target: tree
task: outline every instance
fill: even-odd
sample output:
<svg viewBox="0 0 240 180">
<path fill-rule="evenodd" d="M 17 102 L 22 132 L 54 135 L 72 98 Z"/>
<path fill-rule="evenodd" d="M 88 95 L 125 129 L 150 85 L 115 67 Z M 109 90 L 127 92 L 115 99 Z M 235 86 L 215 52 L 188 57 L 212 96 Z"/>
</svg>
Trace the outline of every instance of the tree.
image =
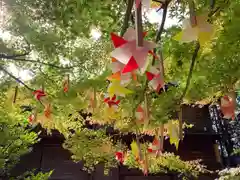
<svg viewBox="0 0 240 180">
<path fill-rule="evenodd" d="M 24 116 L 17 113 L 17 108 L 15 112 L 12 108 L 12 110 L 10 110 L 9 106 L 12 106 L 8 104 L 10 103 L 6 103 L 7 99 L 5 93 L 1 92 L 1 103 L 0 105 L 1 107 L 0 114 L 1 112 L 0 121 L 1 132 L 0 130 L 1 137 L 0 144 L 1 144 L 0 151 L 0 164 L 1 174 L 0 172 L 1 177 L 5 178 L 10 176 L 10 171 L 15 165 L 19 160 L 21 156 L 31 151 L 31 146 L 38 141 L 37 133 L 33 132 L 30 131 L 32 130 L 27 128 L 27 124 Z"/>
<path fill-rule="evenodd" d="M 164 80 L 166 85 L 156 92 L 149 87 L 149 82 L 143 74 L 137 74 L 137 81 L 129 83 L 127 89 L 133 91 L 124 98 L 112 96 L 104 100 L 103 93 L 107 92 L 109 83 L 106 79 L 111 73 L 108 67 L 110 63 L 109 54 L 114 49 L 109 40 L 110 32 L 121 32 L 121 37 L 126 31 L 129 26 L 137 24 L 137 28 L 141 33 L 141 24 L 138 20 L 134 20 L 133 0 L 125 1 L 127 2 L 106 0 L 100 2 L 92 1 L 52 1 L 40 0 L 35 2 L 22 0 L 18 1 L 5 1 L 4 7 L 8 13 L 8 20 L 5 27 L 14 36 L 15 43 L 2 42 L 3 49 L 0 70 L 25 86 L 19 94 L 16 105 L 21 106 L 27 103 L 31 105 L 38 116 L 35 120 L 39 122 L 48 129 L 58 129 L 66 138 L 65 147 L 74 153 L 73 158 L 77 160 L 86 160 L 85 165 L 91 169 L 96 164 L 102 161 L 106 163 L 106 167 L 116 166 L 115 154 L 116 150 L 128 157 L 125 163 L 131 167 L 138 167 L 153 173 L 171 168 L 168 163 L 161 170 L 157 163 L 171 162 L 172 156 L 159 156 L 155 161 L 155 154 L 146 152 L 149 144 L 145 143 L 140 144 L 141 134 L 150 133 L 156 136 L 157 141 L 163 142 L 164 128 L 168 130 L 171 142 L 178 146 L 178 142 L 182 139 L 182 132 L 181 103 L 195 103 L 200 101 L 206 103 L 214 102 L 224 94 L 234 90 L 239 79 L 238 56 L 239 56 L 237 39 L 239 31 L 238 23 L 239 19 L 238 13 L 240 5 L 238 1 L 232 1 L 222 0 L 217 2 L 213 1 L 176 1 L 172 0 L 160 1 L 163 18 L 158 29 L 156 24 L 145 22 L 143 26 L 148 32 L 146 39 L 151 41 L 155 38 L 156 48 L 152 53 L 160 58 L 148 56 L 148 68 L 154 65 L 160 67 L 160 73 Z M 208 35 L 201 33 L 195 41 L 188 43 L 180 43 L 175 40 L 174 36 L 181 31 L 180 25 L 164 29 L 167 13 L 182 22 L 184 18 L 190 16 L 195 19 L 197 15 L 207 14 L 205 24 L 213 24 L 216 33 L 209 39 Z M 79 109 L 92 114 L 89 119 L 92 123 L 109 124 L 123 133 L 133 132 L 136 136 L 136 140 L 132 144 L 131 151 L 126 154 L 127 148 L 120 142 L 112 142 L 103 130 L 91 131 L 82 127 L 85 119 L 79 115 Z M 34 78 L 26 84 L 7 71 L 9 61 L 14 62 L 16 66 L 33 71 Z M 94 41 L 89 38 L 89 30 L 94 26 L 99 28 L 103 34 L 102 38 L 98 41 Z M 33 99 L 31 92 L 42 87 L 45 93 L 45 99 Z M 68 91 L 64 92 L 62 86 L 62 81 L 66 75 L 70 75 L 70 86 Z M 145 116 L 143 125 L 136 120 L 135 112 L 142 108 Z M 117 110 L 108 107 L 110 99 L 117 105 L 120 99 L 120 104 Z M 181 161 L 180 166 L 173 168 L 176 172 L 183 167 L 192 167 Z M 179 112 L 179 122 L 171 118 L 174 111 Z M 70 65 L 64 67 L 61 63 L 62 60 L 68 61 Z M 142 36 L 140 32 L 137 37 L 140 43 Z M 163 143 L 159 144 L 158 151 L 162 150 Z M 51 110 L 50 115 L 43 114 L 47 111 Z M 177 87 L 170 85 L 177 81 Z M 135 164 L 132 166 L 131 156 Z M 101 145 L 107 145 L 101 148 L 97 148 Z M 190 32 L 195 33 L 192 27 Z M 167 88 L 168 83 L 168 91 L 162 91 Z M 194 27 L 194 21 L 190 23 Z M 118 83 L 114 85 L 121 87 Z M 180 161 L 175 157 L 176 162 Z M 151 164 L 146 163 L 151 160 Z M 203 43 L 206 39 L 210 40 Z"/>
</svg>

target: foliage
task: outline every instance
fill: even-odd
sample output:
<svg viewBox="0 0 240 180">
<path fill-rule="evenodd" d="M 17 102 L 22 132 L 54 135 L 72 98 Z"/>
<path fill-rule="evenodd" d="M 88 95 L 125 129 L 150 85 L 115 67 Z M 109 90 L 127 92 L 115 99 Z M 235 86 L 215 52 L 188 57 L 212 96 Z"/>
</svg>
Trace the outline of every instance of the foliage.
<svg viewBox="0 0 240 180">
<path fill-rule="evenodd" d="M 204 166 L 199 163 L 199 161 L 191 161 L 187 162 L 183 161 L 177 156 L 172 153 L 164 153 L 160 156 L 156 157 L 156 155 L 152 154 L 153 155 L 148 155 L 148 169 L 150 174 L 156 174 L 160 172 L 167 173 L 171 172 L 174 173 L 178 173 L 181 177 L 190 178 L 196 177 L 200 174 L 198 173 L 202 173 L 206 172 L 206 170 Z M 131 168 L 137 168 L 142 169 L 142 166 L 138 163 L 136 162 L 135 157 L 132 153 L 133 152 L 129 152 L 127 156 L 128 156 L 127 160 L 123 164 L 126 165 L 130 167 Z"/>
<path fill-rule="evenodd" d="M 238 149 L 240 149 L 239 136 L 240 138 L 240 123 L 239 119 L 235 119 L 237 120 L 233 122 L 230 122 L 228 128 L 229 126 L 229 133 L 234 146 L 233 148 L 237 150 Z"/>
<path fill-rule="evenodd" d="M 53 171 L 52 171 L 45 173 L 41 172 L 35 173 L 31 171 L 31 172 L 28 171 L 26 172 L 22 175 L 14 179 L 21 180 L 21 179 L 28 180 L 48 180 L 51 175 Z"/>
<path fill-rule="evenodd" d="M 219 172 L 219 176 L 221 176 L 217 179 L 220 180 L 238 180 L 240 177 L 240 168 L 239 167 L 235 168 L 225 169 Z"/>
<path fill-rule="evenodd" d="M 104 0 L 100 1 L 88 0 L 67 1 L 61 0 L 56 1 L 40 0 L 35 1 L 21 0 L 6 0 L 3 4 L 6 15 L 2 25 L 3 31 L 9 32 L 11 40 L 2 38 L 0 42 L 0 70 L 4 73 L 9 75 L 14 81 L 9 80 L 9 76 L 3 76 L 0 82 L 8 86 L 1 86 L 1 90 L 5 92 L 8 100 L 1 113 L 0 119 L 5 123 L 10 121 L 18 122 L 22 126 L 26 126 L 23 122 L 23 116 L 25 120 L 32 112 L 19 115 L 19 107 L 23 105 L 31 105 L 37 112 L 38 116 L 37 121 L 31 124 L 39 123 L 49 130 L 54 129 L 58 130 L 67 138 L 63 146 L 73 152 L 73 158 L 77 161 L 84 160 L 86 169 L 92 170 L 97 163 L 104 162 L 107 168 L 114 167 L 118 163 L 115 159 L 115 152 L 126 148 L 121 143 L 111 142 L 110 138 L 106 136 L 104 129 L 93 131 L 83 128 L 86 118 L 80 116 L 78 111 L 91 112 L 92 116 L 87 118 L 91 123 L 110 124 L 123 133 L 130 132 L 139 135 L 151 131 L 153 135 L 160 135 L 156 133 L 161 125 L 172 121 L 173 112 L 179 112 L 181 103 L 197 103 L 203 100 L 207 103 L 212 102 L 221 95 L 234 89 L 240 75 L 239 64 L 239 22 L 240 2 L 236 0 L 229 1 L 225 0 L 214 1 L 202 0 L 195 0 L 196 14 L 209 14 L 209 22 L 213 24 L 216 30 L 214 37 L 196 52 L 196 42 L 180 44 L 171 38 L 181 31 L 180 25 L 185 17 L 189 16 L 188 1 L 184 0 L 180 1 L 172 0 L 168 7 L 169 16 L 178 20 L 179 24 L 162 30 L 161 41 L 157 42 L 157 56 L 162 52 L 164 60 L 164 74 L 165 82 L 177 82 L 179 86 L 170 88 L 164 93 L 155 92 L 147 86 L 145 74 L 137 73 L 137 82 L 132 82 L 127 86 L 135 93 L 128 95 L 124 98 L 118 97 L 122 102 L 116 112 L 108 108 L 107 104 L 103 102 L 108 83 L 105 78 L 111 74 L 109 70 L 110 58 L 109 54 L 113 48 L 109 40 L 109 32 L 120 32 L 125 18 L 124 12 L 126 8 L 126 2 L 119 0 Z M 185 174 L 191 173 L 195 177 L 198 172 L 189 164 L 170 154 L 165 155 L 150 159 L 151 163 L 149 170 L 152 174 L 161 171 L 174 171 Z M 21 132 L 20 137 L 27 141 L 24 151 L 25 153 L 27 146 L 36 142 L 36 135 L 25 130 L 15 123 L 5 130 L 9 137 L 13 137 L 15 132 Z M 43 88 L 47 95 L 47 101 L 51 103 L 51 118 L 44 117 L 44 109 L 41 103 L 33 98 L 32 90 Z M 136 123 L 135 112 L 139 104 L 148 101 L 149 123 L 144 125 Z M 30 70 L 33 76 L 31 80 L 22 82 L 20 78 L 8 72 L 7 68 L 13 63 L 18 70 Z M 155 39 L 155 33 L 159 32 L 157 24 L 151 25 L 147 19 L 144 25 L 144 30 L 149 30 L 146 39 L 151 40 Z M 15 93 L 12 87 L 19 83 L 25 86 L 19 89 L 14 109 L 10 104 L 10 99 Z M 102 32 L 101 40 L 93 40 L 89 35 L 93 26 Z M 66 74 L 70 75 L 70 88 L 67 93 L 63 93 L 62 82 Z M 23 143 L 15 141 L 10 145 L 19 146 Z M 129 159 L 128 166 L 136 166 L 134 162 Z M 193 60 L 196 60 L 195 66 L 190 71 Z M 152 62 L 152 57 L 148 57 L 149 67 Z M 94 96 L 95 108 L 91 105 Z M 156 61 L 156 65 L 160 65 L 160 61 Z M 15 127 L 18 131 L 11 132 Z M 17 156 L 23 154 L 22 150 Z"/>
<path fill-rule="evenodd" d="M 38 142 L 38 138 L 36 133 L 30 131 L 32 130 L 27 127 L 28 126 L 24 119 L 25 119 L 24 115 L 19 114 L 16 109 L 8 110 L 6 107 L 9 105 L 6 103 L 6 99 L 3 94 L 2 96 L 1 94 L 0 114 L 1 112 L 0 121 L 0 128 L 1 126 L 0 133 L 1 137 L 0 142 L 1 147 L 0 148 L 0 162 L 1 176 L 8 176 L 10 171 L 16 164 L 19 160 L 20 156 L 30 152 L 31 150 L 31 146 L 37 142 Z"/>
<path fill-rule="evenodd" d="M 120 145 L 118 144 L 113 144 L 112 140 L 108 137 L 105 135 L 105 131 L 103 130 L 93 131 L 95 130 L 89 130 L 85 128 L 86 129 L 82 129 L 82 131 L 78 131 L 71 135 L 64 144 L 64 148 L 70 150 L 73 154 L 72 158 L 76 161 L 84 161 L 84 164 L 85 170 L 92 171 L 94 170 L 94 166 L 101 162 L 102 163 L 104 163 L 106 172 L 110 167 L 114 167 L 118 164 L 115 158 L 115 153 L 119 148 L 120 150 Z"/>
<path fill-rule="evenodd" d="M 235 155 L 240 155 L 240 148 L 236 149 L 235 148 L 232 154 Z"/>
</svg>

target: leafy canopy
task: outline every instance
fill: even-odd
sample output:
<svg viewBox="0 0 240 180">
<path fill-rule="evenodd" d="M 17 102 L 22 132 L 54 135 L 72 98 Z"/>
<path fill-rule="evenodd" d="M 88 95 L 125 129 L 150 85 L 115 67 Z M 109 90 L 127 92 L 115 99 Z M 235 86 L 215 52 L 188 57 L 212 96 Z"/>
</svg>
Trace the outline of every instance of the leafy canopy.
<svg viewBox="0 0 240 180">
<path fill-rule="evenodd" d="M 175 18 L 179 20 L 179 24 L 162 30 L 161 39 L 157 44 L 157 56 L 162 52 L 163 58 L 165 82 L 178 82 L 178 86 L 169 88 L 167 92 L 157 94 L 145 85 L 146 77 L 138 74 L 138 83 L 132 83 L 127 87 L 135 92 L 124 98 L 120 98 L 121 102 L 117 113 L 108 111 L 103 100 L 108 84 L 105 78 L 111 74 L 109 66 L 111 61 L 109 53 L 113 50 L 109 37 L 110 32 L 120 32 L 125 18 L 125 12 L 127 8 L 125 1 L 117 0 L 106 0 L 100 1 L 88 0 L 68 1 L 60 0 L 56 1 L 40 0 L 34 1 L 18 0 L 4 1 L 4 7 L 7 13 L 2 28 L 11 34 L 11 40 L 1 40 L 1 51 L 0 70 L 19 82 L 9 81 L 9 76 L 4 76 L 0 83 L 10 84 L 7 89 L 10 98 L 15 93 L 11 87 L 19 83 L 26 85 L 19 90 L 16 106 L 29 104 L 36 109 L 40 117 L 38 121 L 45 127 L 49 129 L 58 129 L 66 138 L 65 147 L 74 153 L 74 160 L 86 160 L 86 166 L 92 169 L 93 165 L 103 161 L 109 166 L 116 166 L 115 152 L 124 149 L 124 145 L 112 143 L 102 130 L 94 132 L 81 127 L 85 119 L 78 114 L 79 110 L 93 113 L 89 120 L 94 123 L 105 124 L 110 124 L 123 133 L 132 132 L 136 134 L 143 133 L 155 134 L 156 130 L 162 125 L 172 120 L 172 113 L 179 110 L 179 103 L 193 103 L 202 102 L 207 103 L 215 101 L 221 95 L 236 88 L 240 73 L 239 66 L 239 23 L 240 2 L 236 0 L 229 1 L 225 0 L 216 1 L 210 0 L 194 0 L 196 14 L 208 14 L 210 23 L 216 28 L 213 39 L 199 48 L 197 42 L 185 43 L 179 43 L 172 38 L 181 30 L 181 24 L 184 18 L 189 16 L 188 0 L 179 1 L 175 0 L 169 1 L 168 6 L 161 6 L 168 12 L 169 18 Z M 43 87 L 51 104 L 51 119 L 44 117 L 42 105 L 33 98 L 32 91 Z M 144 96 L 148 103 L 148 108 L 151 115 L 148 126 L 138 125 L 135 121 L 135 111 L 138 105 L 143 102 Z M 10 75 L 6 69 L 12 62 L 19 69 L 32 71 L 33 79 L 27 82 L 20 82 L 18 78 Z M 158 25 L 149 23 L 147 19 L 143 26 L 148 32 L 147 39 L 153 41 L 158 30 Z M 63 93 L 62 80 L 66 74 L 70 74 L 70 88 L 67 93 Z M 89 36 L 90 32 L 94 27 L 99 29 L 102 33 L 102 37 L 96 41 Z M 153 162 L 149 167 L 150 172 L 160 171 L 158 165 L 162 158 Z M 104 148 L 98 148 L 99 152 L 94 149 L 100 144 L 109 144 Z M 95 107 L 90 106 L 93 95 Z M 178 172 L 178 167 L 172 169 Z M 135 25 L 133 20 L 130 25 Z M 169 162 L 173 161 L 170 156 Z M 180 161 L 176 158 L 176 162 Z"/>
</svg>

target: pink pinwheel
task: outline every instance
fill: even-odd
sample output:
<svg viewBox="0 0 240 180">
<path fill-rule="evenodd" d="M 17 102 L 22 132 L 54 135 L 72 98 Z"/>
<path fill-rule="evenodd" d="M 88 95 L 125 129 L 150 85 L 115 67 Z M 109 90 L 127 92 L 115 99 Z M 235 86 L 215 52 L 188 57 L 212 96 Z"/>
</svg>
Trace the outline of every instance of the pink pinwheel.
<svg viewBox="0 0 240 180">
<path fill-rule="evenodd" d="M 111 35 L 113 43 L 116 49 L 111 53 L 111 56 L 116 59 L 123 64 L 124 64 L 124 69 L 123 67 L 122 73 L 125 73 L 130 72 L 139 68 L 140 70 L 144 71 L 146 67 L 147 63 L 147 57 L 148 53 L 149 53 L 153 54 L 151 49 L 155 48 L 155 43 L 146 41 L 143 42 L 143 47 L 137 47 L 136 44 L 136 33 L 134 29 L 132 28 L 128 28 L 127 32 L 124 34 L 123 38 L 116 35 L 112 33 Z M 145 33 L 142 35 L 145 36 Z"/>
<path fill-rule="evenodd" d="M 148 70 L 146 73 L 147 78 L 150 82 L 149 81 L 149 86 L 151 87 L 158 92 L 164 85 L 164 83 L 163 79 L 160 74 L 160 72 L 157 68 L 153 67 L 151 67 L 149 72 Z"/>
<path fill-rule="evenodd" d="M 114 79 L 122 81 L 121 82 L 121 84 L 126 84 L 130 82 L 132 78 L 133 79 L 134 79 L 133 74 L 131 72 L 127 73 L 124 73 L 123 75 L 122 71 L 125 65 L 113 58 L 112 59 L 111 67 L 112 71 L 113 74 L 107 78 L 107 79 L 111 81 L 112 80 Z"/>
<path fill-rule="evenodd" d="M 135 0 L 136 9 L 137 8 L 138 8 L 140 4 L 141 3 L 143 7 L 144 7 L 148 10 L 151 6 L 152 0 Z"/>
<path fill-rule="evenodd" d="M 142 124 L 144 124 L 145 117 L 145 113 L 143 108 L 140 104 L 137 108 L 135 115 L 137 120 L 137 123 Z"/>
<path fill-rule="evenodd" d="M 153 142 L 152 142 L 148 148 L 148 152 L 153 153 L 159 153 L 157 152 L 161 151 L 160 146 L 160 139 L 156 137 L 155 137 Z"/>
</svg>

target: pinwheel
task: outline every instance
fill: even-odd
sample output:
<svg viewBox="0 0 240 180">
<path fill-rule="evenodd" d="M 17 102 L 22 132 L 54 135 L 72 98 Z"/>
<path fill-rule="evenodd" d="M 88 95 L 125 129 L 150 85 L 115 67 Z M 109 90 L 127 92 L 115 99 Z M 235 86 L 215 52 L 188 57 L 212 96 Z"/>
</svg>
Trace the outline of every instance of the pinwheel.
<svg viewBox="0 0 240 180">
<path fill-rule="evenodd" d="M 140 4 L 140 2 L 145 9 L 146 7 L 146 10 L 150 9 L 150 6 L 152 8 L 156 7 L 160 7 L 161 5 L 161 3 L 159 2 L 155 2 L 152 0 L 135 0 L 136 9 L 137 8 L 138 8 Z"/>
<path fill-rule="evenodd" d="M 69 88 L 69 75 L 68 75 L 64 77 L 63 84 L 63 90 L 65 93 L 68 92 Z"/>
<path fill-rule="evenodd" d="M 35 122 L 36 122 L 37 118 L 37 112 L 36 108 L 32 109 L 33 112 L 32 113 L 28 118 L 28 122 L 32 123 Z"/>
<path fill-rule="evenodd" d="M 131 144 L 131 148 L 132 152 L 138 162 L 139 158 L 140 160 L 140 156 L 139 153 L 140 155 L 140 150 L 136 142 L 137 141 L 133 141 Z"/>
<path fill-rule="evenodd" d="M 120 80 L 121 82 L 121 84 L 125 84 L 129 83 L 132 79 L 136 81 L 137 79 L 136 71 L 135 73 L 134 71 L 127 73 L 122 73 L 122 71 L 125 65 L 116 60 L 117 59 L 112 58 L 112 61 L 111 66 L 112 72 L 113 74 L 107 78 L 107 79 L 111 81 L 111 80 L 115 79 L 116 80 Z"/>
<path fill-rule="evenodd" d="M 150 81 L 149 84 L 149 86 L 158 92 L 159 92 L 160 89 L 164 87 L 164 83 L 163 79 L 160 74 L 160 71 L 156 68 L 152 66 L 149 71 L 146 72 L 147 79 Z"/>
<path fill-rule="evenodd" d="M 134 29 L 132 28 L 128 28 L 128 29 L 124 35 L 123 38 L 116 35 L 112 33 L 111 35 L 113 43 L 116 49 L 112 52 L 111 51 L 111 56 L 116 59 L 123 64 L 124 64 L 124 69 L 123 67 L 122 73 L 125 73 L 130 72 L 134 70 L 139 69 L 144 72 L 147 65 L 147 56 L 150 51 L 154 48 L 155 48 L 155 43 L 146 41 L 143 42 L 143 47 L 137 47 L 136 44 L 136 33 Z M 145 34 L 142 35 L 145 36 Z"/>
<path fill-rule="evenodd" d="M 46 96 L 46 95 L 43 90 L 35 90 L 33 93 L 35 98 L 39 101 L 41 100 L 41 98 Z"/>
<path fill-rule="evenodd" d="M 105 107 L 103 111 L 103 117 L 106 122 L 112 122 L 110 121 L 115 120 L 121 117 L 121 115 L 120 110 L 119 112 L 116 106 L 112 106 L 110 107 Z"/>
<path fill-rule="evenodd" d="M 187 19 L 183 20 L 183 30 L 173 38 L 176 40 L 182 42 L 186 42 L 186 43 L 198 40 L 200 44 L 200 45 L 204 45 L 212 36 L 214 32 L 213 24 L 212 26 L 207 20 L 208 17 L 204 15 L 200 15 L 202 16 L 196 16 L 196 26 L 193 27 L 191 24 L 191 20 L 189 19 Z"/>
<path fill-rule="evenodd" d="M 152 0 L 151 5 L 150 4 L 151 8 L 161 8 L 162 4 L 163 3 L 157 2 Z M 161 1 L 164 3 L 165 1 L 166 0 Z"/>
<path fill-rule="evenodd" d="M 115 153 L 115 157 L 118 162 L 123 163 L 124 161 L 124 156 L 123 152 L 119 151 Z"/>
<path fill-rule="evenodd" d="M 221 110 L 224 116 L 223 118 L 230 119 L 234 120 L 235 116 L 235 108 L 234 103 L 232 98 L 226 95 L 225 96 L 221 98 Z"/>
<path fill-rule="evenodd" d="M 167 129 L 170 141 L 170 144 L 174 144 L 177 149 L 178 149 L 179 141 L 179 127 L 178 123 L 175 122 L 177 121 L 170 120 L 167 125 L 168 131 Z"/>
<path fill-rule="evenodd" d="M 148 152 L 153 153 L 158 153 L 160 150 L 160 139 L 155 137 L 153 141 L 148 148 Z"/>
<path fill-rule="evenodd" d="M 145 115 L 143 107 L 142 107 L 140 104 L 137 108 L 135 115 L 137 120 L 137 123 L 144 124 L 144 121 Z"/>
<path fill-rule="evenodd" d="M 48 104 L 45 106 L 44 113 L 44 114 L 46 118 L 50 118 L 51 114 L 51 106 L 52 105 Z"/>
<path fill-rule="evenodd" d="M 120 100 L 117 100 L 117 98 L 115 94 L 112 98 L 109 97 L 105 97 L 104 102 L 107 103 L 110 108 L 112 107 L 117 108 L 120 102 Z"/>
<path fill-rule="evenodd" d="M 32 114 L 28 117 L 28 121 L 31 123 L 36 120 L 36 116 L 33 114 Z"/>
<path fill-rule="evenodd" d="M 121 84 L 119 80 L 113 80 L 109 86 L 107 91 L 110 97 L 114 97 L 112 96 L 116 95 L 120 96 L 125 97 L 126 94 L 129 94 L 134 92 L 126 88 L 122 85 Z"/>
</svg>

